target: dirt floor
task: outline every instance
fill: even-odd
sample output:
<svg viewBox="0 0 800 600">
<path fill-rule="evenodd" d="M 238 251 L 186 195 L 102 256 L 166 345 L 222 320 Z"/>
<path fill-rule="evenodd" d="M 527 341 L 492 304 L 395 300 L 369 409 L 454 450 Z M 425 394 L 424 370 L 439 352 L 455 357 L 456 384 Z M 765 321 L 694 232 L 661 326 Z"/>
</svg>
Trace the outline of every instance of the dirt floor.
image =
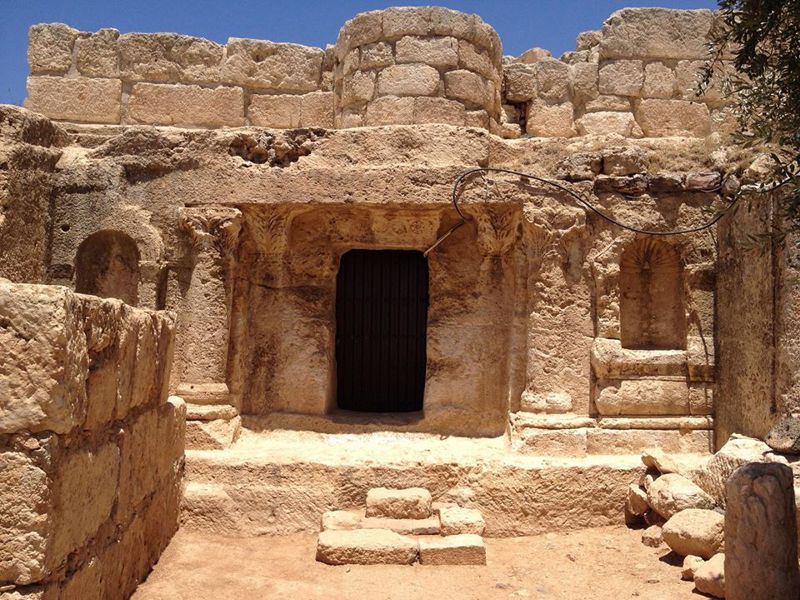
<svg viewBox="0 0 800 600">
<path fill-rule="evenodd" d="M 640 544 L 641 532 L 615 527 L 510 539 L 487 539 L 487 566 L 328 566 L 314 561 L 316 535 L 302 534 L 285 537 L 264 537 L 238 539 L 181 531 L 176 536 L 151 575 L 134 596 L 133 600 L 229 600 L 316 599 L 356 600 L 475 599 L 525 598 L 547 600 L 612 600 L 634 598 L 653 600 L 699 600 L 704 597 L 693 590 L 693 583 L 680 580 L 680 557 L 668 553 L 666 546 L 655 549 Z"/>
</svg>

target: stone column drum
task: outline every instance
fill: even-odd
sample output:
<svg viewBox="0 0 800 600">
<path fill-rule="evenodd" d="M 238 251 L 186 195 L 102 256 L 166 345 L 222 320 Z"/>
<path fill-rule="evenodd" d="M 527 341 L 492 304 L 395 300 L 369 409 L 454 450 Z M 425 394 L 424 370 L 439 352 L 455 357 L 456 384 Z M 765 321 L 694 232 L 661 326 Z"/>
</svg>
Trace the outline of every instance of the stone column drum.
<svg viewBox="0 0 800 600">
<path fill-rule="evenodd" d="M 335 48 L 334 81 L 336 126 L 341 128 L 398 124 L 439 123 L 487 128 L 499 122 L 501 106 L 502 61 L 502 45 L 496 32 L 478 17 L 439 7 L 406 7 L 361 13 L 346 23 L 340 31 Z"/>
<path fill-rule="evenodd" d="M 241 223 L 241 212 L 235 208 L 219 207 L 182 208 L 179 214 L 179 225 L 192 241 L 194 265 L 182 312 L 183 322 L 179 328 L 179 344 L 183 353 L 193 359 L 184 363 L 177 392 L 189 404 L 187 412 L 187 445 L 206 448 L 225 447 L 235 439 L 239 428 L 238 409 L 233 406 L 227 380 L 230 327 L 230 310 L 232 299 L 232 271 Z"/>
<path fill-rule="evenodd" d="M 738 468 L 726 483 L 725 548 L 725 586 L 727 600 L 797 600 L 800 596 L 800 573 L 798 569 L 797 542 L 797 529 L 792 471 L 787 466 L 775 463 L 751 463 Z"/>
</svg>

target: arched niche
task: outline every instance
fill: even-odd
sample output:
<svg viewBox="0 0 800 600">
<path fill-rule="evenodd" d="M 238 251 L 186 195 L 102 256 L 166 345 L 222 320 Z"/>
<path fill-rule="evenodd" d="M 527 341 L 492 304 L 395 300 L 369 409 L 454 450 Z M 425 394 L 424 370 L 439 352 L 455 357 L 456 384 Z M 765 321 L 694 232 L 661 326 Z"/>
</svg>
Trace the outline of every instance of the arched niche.
<svg viewBox="0 0 800 600">
<path fill-rule="evenodd" d="M 76 292 L 104 297 L 117 298 L 135 307 L 138 301 L 139 269 L 140 254 L 136 242 L 128 235 L 117 231 L 103 230 L 89 236 L 79 246 L 75 262 Z"/>
<path fill-rule="evenodd" d="M 683 268 L 680 255 L 676 249 L 668 243 L 650 238 L 644 238 L 634 242 L 623 251 L 620 267 L 620 339 L 623 347 L 633 349 L 684 349 L 686 345 L 687 327 L 684 303 Z"/>
</svg>

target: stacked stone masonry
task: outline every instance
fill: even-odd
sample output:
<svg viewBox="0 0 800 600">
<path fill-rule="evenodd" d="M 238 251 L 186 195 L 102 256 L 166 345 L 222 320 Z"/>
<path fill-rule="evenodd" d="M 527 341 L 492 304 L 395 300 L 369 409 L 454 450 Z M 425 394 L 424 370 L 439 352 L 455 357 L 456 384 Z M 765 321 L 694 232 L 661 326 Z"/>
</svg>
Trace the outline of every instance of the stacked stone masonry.
<svg viewBox="0 0 800 600">
<path fill-rule="evenodd" d="M 0 368 L 0 587 L 4 598 L 70 599 L 128 597 L 153 566 L 177 528 L 183 470 L 185 406 L 180 398 L 167 398 L 168 375 L 173 357 L 174 316 L 130 307 L 120 302 L 75 294 L 63 287 L 11 283 L 0 279 L 0 346 L 4 350 Z"/>
<path fill-rule="evenodd" d="M 382 125 L 437 123 L 484 128 L 504 137 L 569 137 L 598 134 L 631 137 L 706 136 L 732 128 L 729 102 L 714 85 L 703 97 L 696 96 L 698 72 L 707 53 L 704 44 L 713 16 L 708 10 L 624 9 L 613 14 L 600 30 L 579 35 L 575 50 L 555 59 L 546 50 L 532 49 L 516 58 L 502 55 L 502 45 L 497 33 L 477 16 L 437 7 L 405 7 L 362 13 L 344 24 L 335 43 L 325 49 L 259 40 L 230 38 L 226 45 L 178 34 L 123 34 L 111 28 L 87 34 L 58 23 L 31 27 L 27 107 L 58 121 L 103 124 L 141 124 L 209 128 L 252 126 L 275 128 L 344 128 Z"/>
</svg>

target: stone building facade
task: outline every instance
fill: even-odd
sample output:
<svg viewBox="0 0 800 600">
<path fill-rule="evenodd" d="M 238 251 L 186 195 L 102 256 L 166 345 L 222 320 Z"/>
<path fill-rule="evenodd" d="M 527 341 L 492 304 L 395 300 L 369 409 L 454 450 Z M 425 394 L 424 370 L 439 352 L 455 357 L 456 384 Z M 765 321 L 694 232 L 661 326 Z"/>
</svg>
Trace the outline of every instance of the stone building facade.
<svg viewBox="0 0 800 600">
<path fill-rule="evenodd" d="M 518 535 L 564 526 L 613 523 L 642 449 L 701 454 L 715 450 L 734 431 L 763 437 L 777 416 L 800 411 L 796 320 L 799 298 L 788 284 L 798 259 L 782 246 L 750 256 L 740 242 L 772 218 L 772 201 L 741 187 L 758 181 L 758 165 L 726 141 L 732 126 L 728 101 L 714 88 L 701 98 L 693 94 L 712 12 L 625 8 L 577 40 L 576 50 L 557 58 L 536 47 L 517 58 L 503 56 L 501 39 L 480 17 L 440 8 L 395 8 L 361 14 L 343 25 L 335 44 L 324 49 L 232 37 L 225 45 L 181 35 L 78 31 L 63 24 L 31 28 L 27 109 L 0 107 L 0 275 L 18 283 L 58 285 L 58 298 L 111 311 L 106 328 L 140 313 L 163 324 L 166 349 L 142 346 L 143 361 L 165 378 L 153 412 L 173 393 L 172 412 L 186 410 L 187 479 L 183 495 L 185 526 L 241 533 L 286 532 L 313 527 L 318 515 L 386 478 L 429 487 L 440 495 L 463 493 L 464 481 L 486 517 L 488 535 Z M 502 452 L 464 457 L 425 471 L 419 464 L 350 467 L 347 485 L 338 485 L 323 456 L 273 463 L 258 447 L 286 431 L 419 434 L 499 441 Z M 0 557 L 0 584 L 63 586 L 52 569 L 44 579 L 20 578 Z M 61 431 L 32 428 L 0 412 L 0 439 L 7 448 L 18 432 Z M 535 492 L 542 483 L 585 498 L 580 519 L 573 505 Z M 714 229 L 701 228 L 737 196 L 741 206 Z M 478 171 L 453 191 L 455 179 L 469 169 L 519 170 L 536 177 Z M 93 312 L 71 307 L 82 331 L 95 332 Z M 97 423 L 100 428 L 126 420 L 116 413 Z M 135 378 L 139 367 L 118 367 Z M 84 294 L 122 300 L 88 300 Z"/>
</svg>

